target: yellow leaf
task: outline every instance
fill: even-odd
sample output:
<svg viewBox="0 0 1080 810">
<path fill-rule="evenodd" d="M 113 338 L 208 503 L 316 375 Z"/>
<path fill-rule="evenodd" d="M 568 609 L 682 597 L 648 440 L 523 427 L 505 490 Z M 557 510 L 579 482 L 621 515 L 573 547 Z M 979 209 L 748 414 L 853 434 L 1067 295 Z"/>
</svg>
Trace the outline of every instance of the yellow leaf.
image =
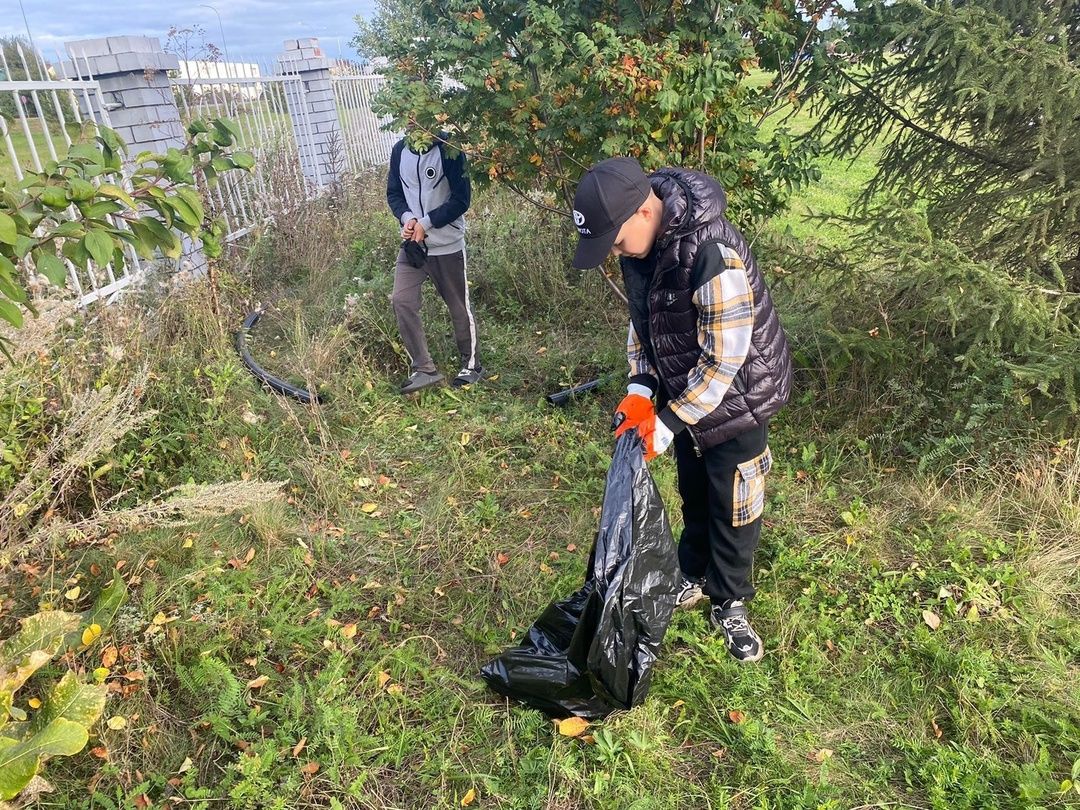
<svg viewBox="0 0 1080 810">
<path fill-rule="evenodd" d="M 576 716 L 572 716 L 563 720 L 556 720 L 555 723 L 559 734 L 563 736 L 572 737 L 579 737 L 584 733 L 590 724 L 583 718 Z"/>
<path fill-rule="evenodd" d="M 98 683 L 103 683 L 108 676 L 110 671 L 107 667 L 98 667 L 93 672 L 94 681 Z"/>
<path fill-rule="evenodd" d="M 111 717 L 107 721 L 107 725 L 110 730 L 121 730 L 127 726 L 127 720 L 124 716 L 116 715 Z"/>
<path fill-rule="evenodd" d="M 81 638 L 83 646 L 89 646 L 101 636 L 102 632 L 102 627 L 98 624 L 95 623 L 84 629 Z"/>
<path fill-rule="evenodd" d="M 473 804 L 476 798 L 476 793 L 474 789 L 470 788 L 467 792 L 463 797 L 460 802 L 461 806 L 465 807 L 469 806 Z"/>
<path fill-rule="evenodd" d="M 193 547 L 193 540 L 189 535 L 184 541 L 181 548 L 186 549 Z"/>
<path fill-rule="evenodd" d="M 937 614 L 930 610 L 924 610 L 922 613 L 922 617 L 927 626 L 934 630 L 938 629 L 941 623 L 941 619 Z"/>
<path fill-rule="evenodd" d="M 64 597 L 70 600 L 74 601 L 78 599 L 82 589 L 78 586 L 76 586 L 65 592 Z"/>
<path fill-rule="evenodd" d="M 28 701 L 28 706 L 32 709 L 39 709 L 42 704 L 41 700 L 37 698 L 30 698 Z"/>
<path fill-rule="evenodd" d="M 154 617 L 152 621 L 152 625 L 160 626 L 168 623 L 170 620 L 164 613 L 159 611 Z"/>
<path fill-rule="evenodd" d="M 541 563 L 539 567 L 541 572 L 545 574 L 552 574 L 553 570 L 550 566 L 545 563 Z"/>
<path fill-rule="evenodd" d="M 471 434 L 467 432 L 463 432 L 460 438 L 460 442 L 461 446 L 467 446 L 470 442 L 471 438 Z"/>
<path fill-rule="evenodd" d="M 398 684 L 392 684 L 387 687 L 386 691 L 390 694 L 397 695 L 401 695 L 404 691 L 402 686 Z"/>
<path fill-rule="evenodd" d="M 269 681 L 269 677 L 265 675 L 261 675 L 252 680 L 247 683 L 248 688 L 257 689 L 264 687 Z"/>
<path fill-rule="evenodd" d="M 381 671 L 378 676 L 378 686 L 381 690 L 390 680 L 392 676 L 386 671 Z"/>
<path fill-rule="evenodd" d="M 377 504 L 370 502 L 366 502 L 361 507 L 361 511 L 367 514 L 371 514 L 377 510 L 378 506 Z"/>
<path fill-rule="evenodd" d="M 345 625 L 341 630 L 342 635 L 347 639 L 351 639 L 355 637 L 357 633 L 357 625 L 354 623 L 350 623 Z"/>
<path fill-rule="evenodd" d="M 834 753 L 832 749 L 824 748 L 819 750 L 814 754 L 814 758 L 817 762 L 821 763 L 833 757 Z"/>
</svg>

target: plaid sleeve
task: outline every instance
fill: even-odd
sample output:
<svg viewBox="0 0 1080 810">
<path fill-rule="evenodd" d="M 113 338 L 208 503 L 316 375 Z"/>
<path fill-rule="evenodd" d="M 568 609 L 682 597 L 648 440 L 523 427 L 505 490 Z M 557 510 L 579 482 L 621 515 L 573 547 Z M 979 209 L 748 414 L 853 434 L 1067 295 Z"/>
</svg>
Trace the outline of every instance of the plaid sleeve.
<svg viewBox="0 0 1080 810">
<path fill-rule="evenodd" d="M 706 280 L 694 293 L 692 300 L 698 310 L 698 338 L 702 353 L 697 365 L 689 374 L 687 388 L 670 404 L 674 415 L 687 424 L 696 424 L 720 404 L 749 352 L 753 327 L 753 292 L 741 258 L 733 249 L 714 243 L 704 249 L 717 252 L 705 259 L 721 263 L 719 272 L 706 272 Z"/>
</svg>

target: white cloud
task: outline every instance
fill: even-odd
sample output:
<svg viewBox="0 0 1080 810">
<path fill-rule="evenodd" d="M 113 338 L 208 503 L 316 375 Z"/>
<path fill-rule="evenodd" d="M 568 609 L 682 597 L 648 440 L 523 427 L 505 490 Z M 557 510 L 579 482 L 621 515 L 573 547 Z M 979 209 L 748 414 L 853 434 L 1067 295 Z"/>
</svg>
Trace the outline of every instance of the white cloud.
<svg viewBox="0 0 1080 810">
<path fill-rule="evenodd" d="M 146 35 L 163 38 L 170 25 L 184 26 L 198 24 L 205 28 L 207 41 L 221 46 L 218 18 L 213 11 L 192 0 L 180 6 L 152 0 L 22 0 L 33 39 L 47 58 L 53 58 L 66 41 L 107 36 Z M 355 32 L 354 16 L 372 14 L 374 0 L 310 0 L 300 5 L 294 0 L 209 0 L 220 14 L 225 41 L 232 57 L 272 58 L 281 51 L 283 41 L 290 38 L 317 36 L 329 55 L 355 56 L 348 43 Z M 27 35 L 17 0 L 0 0 L 0 35 Z M 103 14 L 103 3 L 109 11 Z"/>
</svg>

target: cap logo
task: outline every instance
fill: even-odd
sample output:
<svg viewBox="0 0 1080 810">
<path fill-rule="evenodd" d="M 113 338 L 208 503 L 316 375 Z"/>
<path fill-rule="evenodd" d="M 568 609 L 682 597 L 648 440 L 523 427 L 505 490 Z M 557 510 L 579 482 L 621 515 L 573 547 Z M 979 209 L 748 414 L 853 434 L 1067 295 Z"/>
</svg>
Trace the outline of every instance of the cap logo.
<svg viewBox="0 0 1080 810">
<path fill-rule="evenodd" d="M 579 210 L 573 210 L 573 219 L 581 235 L 591 235 L 591 229 L 584 227 L 585 219 L 584 215 Z"/>
</svg>

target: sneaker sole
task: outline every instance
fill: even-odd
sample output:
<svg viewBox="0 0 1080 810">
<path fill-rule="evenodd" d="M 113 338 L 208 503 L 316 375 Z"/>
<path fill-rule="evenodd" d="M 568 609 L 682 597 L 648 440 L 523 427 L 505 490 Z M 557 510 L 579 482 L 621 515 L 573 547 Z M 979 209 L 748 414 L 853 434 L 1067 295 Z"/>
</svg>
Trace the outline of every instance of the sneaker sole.
<svg viewBox="0 0 1080 810">
<path fill-rule="evenodd" d="M 398 390 L 401 395 L 407 395 L 414 394 L 426 389 L 446 383 L 444 377 L 418 386 L 409 388 L 403 387 Z"/>
<path fill-rule="evenodd" d="M 676 609 L 683 610 L 694 608 L 707 599 L 707 597 L 703 592 L 699 595 L 676 604 Z"/>
</svg>

